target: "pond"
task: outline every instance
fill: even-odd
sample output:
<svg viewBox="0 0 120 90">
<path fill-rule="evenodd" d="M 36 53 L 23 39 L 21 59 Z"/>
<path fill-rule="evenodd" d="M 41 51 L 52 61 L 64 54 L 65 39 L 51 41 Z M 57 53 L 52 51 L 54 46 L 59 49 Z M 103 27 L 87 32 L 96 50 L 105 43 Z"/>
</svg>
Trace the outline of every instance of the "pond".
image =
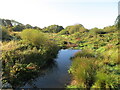
<svg viewBox="0 0 120 90">
<path fill-rule="evenodd" d="M 55 64 L 52 68 L 47 70 L 45 74 L 41 76 L 40 74 L 40 76 L 36 78 L 31 81 L 27 82 L 23 87 L 20 88 L 64 88 L 66 84 L 68 84 L 70 80 L 70 75 L 68 74 L 68 70 L 70 67 L 71 63 L 70 56 L 71 58 L 74 54 L 75 53 L 79 51 L 80 50 L 75 50 L 67 49 L 63 50 L 65 49 L 61 49 L 58 54 L 57 58 L 55 60 Z"/>
</svg>

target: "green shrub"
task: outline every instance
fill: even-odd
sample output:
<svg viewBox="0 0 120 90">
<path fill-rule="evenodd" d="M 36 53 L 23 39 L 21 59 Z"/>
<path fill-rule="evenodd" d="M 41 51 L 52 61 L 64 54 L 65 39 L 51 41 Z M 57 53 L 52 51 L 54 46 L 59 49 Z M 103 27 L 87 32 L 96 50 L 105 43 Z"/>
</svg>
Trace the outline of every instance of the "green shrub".
<svg viewBox="0 0 120 90">
<path fill-rule="evenodd" d="M 95 36 L 93 35 L 101 34 L 105 34 L 106 32 L 102 29 L 94 28 L 90 30 L 89 33 L 89 34 Z"/>
<path fill-rule="evenodd" d="M 87 31 L 84 27 L 84 26 L 80 24 L 75 24 L 77 25 L 74 25 L 66 27 L 66 30 L 71 34 L 75 34 L 73 33 L 79 32 L 83 33 L 83 32 Z"/>
<path fill-rule="evenodd" d="M 84 57 L 88 58 L 91 57 L 95 57 L 95 56 L 92 50 L 88 49 L 90 50 L 85 49 L 87 50 L 83 49 L 85 50 L 80 51 L 76 53 L 75 52 L 74 58 L 79 57 Z"/>
<path fill-rule="evenodd" d="M 46 37 L 45 34 L 44 35 L 41 31 L 33 29 L 26 29 L 22 31 L 21 34 L 21 38 L 26 41 L 30 43 L 35 46 L 39 46 L 38 47 L 46 45 L 46 44 L 48 41 L 47 35 Z"/>
<path fill-rule="evenodd" d="M 68 31 L 63 29 L 64 30 L 62 30 L 57 34 L 62 35 L 68 35 L 70 33 Z"/>
<path fill-rule="evenodd" d="M 118 63 L 119 65 L 120 61 L 119 56 L 118 48 L 112 48 L 114 49 L 110 49 L 102 53 L 103 56 L 105 60 L 106 60 L 110 63 Z"/>
<path fill-rule="evenodd" d="M 95 78 L 95 82 L 93 86 L 91 87 L 93 88 L 97 88 L 108 89 L 106 88 L 113 89 L 117 89 L 115 90 L 120 89 L 119 84 L 120 84 L 119 80 L 120 82 L 120 75 L 119 77 L 120 69 L 119 69 L 119 73 L 117 73 L 118 71 L 116 72 L 115 68 L 117 67 L 113 67 L 109 68 L 111 67 L 108 68 L 107 66 L 103 66 L 102 69 L 100 69 L 98 70 L 96 75 Z"/>
<path fill-rule="evenodd" d="M 2 29 L 1 33 L 2 31 L 2 40 L 10 40 L 10 35 L 8 29 L 5 27 L 1 27 L 0 25 L 1 30 Z"/>
<path fill-rule="evenodd" d="M 29 40 L 28 42 L 22 41 L 13 41 L 9 42 L 5 45 L 3 46 L 2 59 L 1 58 L 3 65 L 3 81 L 7 81 L 9 83 L 14 87 L 18 87 L 18 86 L 23 84 L 25 82 L 31 79 L 39 73 L 43 67 L 47 67 L 48 63 L 48 62 L 52 62 L 53 60 L 57 55 L 59 49 L 55 43 L 51 41 L 48 40 L 44 41 L 44 44 L 46 45 L 40 45 L 42 47 L 38 48 L 40 46 L 37 46 L 41 43 L 37 44 L 34 41 L 34 45 L 32 42 L 32 39 L 29 43 Z M 38 70 L 36 69 L 40 69 L 40 70 Z M 27 41 L 26 38 L 25 40 Z M 47 42 L 48 41 L 50 42 Z M 26 79 L 23 79 L 24 78 Z"/>
<path fill-rule="evenodd" d="M 104 27 L 103 31 L 104 30 L 106 32 L 115 32 L 117 29 L 117 27 L 113 25 L 113 26 Z"/>
</svg>

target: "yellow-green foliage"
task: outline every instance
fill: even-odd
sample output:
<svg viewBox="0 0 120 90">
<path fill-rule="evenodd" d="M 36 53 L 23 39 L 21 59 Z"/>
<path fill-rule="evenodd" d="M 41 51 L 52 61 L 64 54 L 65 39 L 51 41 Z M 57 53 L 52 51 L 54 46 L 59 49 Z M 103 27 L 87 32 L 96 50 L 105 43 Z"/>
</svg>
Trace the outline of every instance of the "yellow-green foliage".
<svg viewBox="0 0 120 90">
<path fill-rule="evenodd" d="M 23 84 L 23 82 L 24 82 L 31 79 L 35 76 L 41 71 L 36 69 L 38 69 L 47 66 L 48 62 L 54 61 L 53 60 L 53 58 L 55 58 L 57 54 L 59 49 L 57 45 L 52 41 L 51 41 L 47 38 L 46 38 L 45 34 L 44 34 L 37 30 L 30 29 L 28 30 L 24 30 L 21 34 L 21 36 L 23 40 L 17 41 L 12 41 L 4 43 L 4 45 L 2 49 L 2 60 L 1 58 L 3 65 L 3 74 L 4 80 L 2 80 L 8 82 L 14 87 L 16 87 Z M 24 78 L 26 79 L 23 79 Z"/>
<path fill-rule="evenodd" d="M 68 35 L 69 34 L 68 30 L 64 29 L 62 30 L 57 34 L 62 35 Z"/>
<path fill-rule="evenodd" d="M 18 42 L 16 41 L 11 41 L 9 42 L 5 43 L 7 44 L 3 44 L 2 50 L 4 51 L 4 50 L 8 51 L 15 50 L 18 46 Z"/>
<path fill-rule="evenodd" d="M 84 88 L 104 88 L 102 89 L 111 88 L 117 88 L 118 90 L 119 86 L 120 82 L 119 83 L 120 79 L 120 61 L 118 57 L 119 57 L 118 48 L 112 48 L 110 49 L 111 48 L 107 49 L 101 53 L 96 52 L 96 56 L 92 51 L 88 49 L 89 50 L 84 50 L 76 53 L 74 56 L 73 61 L 71 67 L 69 71 L 70 72 L 72 73 L 73 77 L 78 83 L 78 85 L 76 85 L 80 87 L 82 86 Z"/>
<path fill-rule="evenodd" d="M 117 27 L 115 26 L 107 26 L 109 27 L 105 27 L 103 30 L 106 32 L 113 32 L 117 30 Z"/>
<path fill-rule="evenodd" d="M 114 88 L 118 89 L 119 87 L 120 82 L 119 84 L 120 76 L 119 74 L 116 74 L 116 72 L 110 72 L 106 70 L 102 69 L 104 70 L 101 69 L 101 71 L 97 71 L 97 73 L 95 79 L 96 80 L 93 86 L 91 87 L 94 88 L 103 88 L 104 89 L 109 88 L 113 88 L 116 89 Z M 120 66 L 119 65 L 119 67 L 120 67 Z M 114 70 L 114 69 L 113 68 L 113 70 Z M 116 70 L 117 70 L 117 69 L 116 68 Z M 107 72 L 107 73 L 106 74 L 106 72 Z"/>
<path fill-rule="evenodd" d="M 102 53 L 102 54 L 104 58 L 104 60 L 105 60 L 110 63 L 110 62 L 113 63 L 120 63 L 119 55 L 118 48 L 113 48 L 111 49 L 110 49 Z"/>
<path fill-rule="evenodd" d="M 85 32 L 86 30 L 83 25 L 79 24 L 75 24 L 77 25 L 74 25 L 66 27 L 66 28 L 70 34 L 72 34 L 76 32 Z"/>
<path fill-rule="evenodd" d="M 95 76 L 96 72 L 95 72 L 97 67 L 96 63 L 97 65 L 97 62 L 95 58 L 93 58 L 89 57 L 91 58 L 83 57 L 79 58 L 81 57 L 75 57 L 77 58 L 73 59 L 73 61 L 72 65 L 70 69 L 71 72 L 74 77 L 74 78 L 78 83 L 79 85 L 85 88 L 87 88 L 91 87 L 94 82 L 95 78 Z"/>
<path fill-rule="evenodd" d="M 91 57 L 95 57 L 95 55 L 93 51 L 89 49 L 88 50 L 86 49 L 81 51 L 80 51 L 76 53 L 75 52 L 74 58 L 79 57 L 84 57 L 88 58 Z"/>
<path fill-rule="evenodd" d="M 26 29 L 22 31 L 21 34 L 21 38 L 26 41 L 36 46 L 42 46 L 46 45 L 46 44 L 48 40 L 47 36 L 44 36 L 46 35 L 41 32 L 41 31 L 33 29 Z"/>
</svg>

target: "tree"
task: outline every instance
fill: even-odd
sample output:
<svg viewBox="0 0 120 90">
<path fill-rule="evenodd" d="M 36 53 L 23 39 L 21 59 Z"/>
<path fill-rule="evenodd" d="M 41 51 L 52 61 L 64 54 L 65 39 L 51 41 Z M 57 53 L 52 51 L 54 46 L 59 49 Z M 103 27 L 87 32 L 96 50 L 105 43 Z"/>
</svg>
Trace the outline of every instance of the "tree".
<svg viewBox="0 0 120 90">
<path fill-rule="evenodd" d="M 32 29 L 33 28 L 30 24 L 26 24 L 25 27 L 27 29 Z"/>
<path fill-rule="evenodd" d="M 41 31 L 43 30 L 39 27 L 35 26 L 35 27 L 32 28 L 34 29 L 41 30 Z"/>
<path fill-rule="evenodd" d="M 115 29 L 117 29 L 115 25 L 112 26 L 104 27 L 103 31 L 104 30 L 106 32 L 113 32 L 117 30 Z"/>
<path fill-rule="evenodd" d="M 106 33 L 103 29 L 99 29 L 95 27 L 96 28 L 92 28 L 89 32 L 89 34 L 95 35 L 100 34 L 105 34 Z"/>
<path fill-rule="evenodd" d="M 12 27 L 13 31 L 21 31 L 26 28 L 25 27 L 24 25 L 23 25 L 16 25 Z"/>
<path fill-rule="evenodd" d="M 44 32 L 53 33 L 57 33 L 64 29 L 62 26 L 56 25 L 52 25 L 44 28 L 43 29 Z"/>
<path fill-rule="evenodd" d="M 74 34 L 76 32 L 85 32 L 87 29 L 86 30 L 82 24 L 78 24 L 74 25 L 66 27 L 66 31 L 67 29 L 70 34 Z"/>
</svg>

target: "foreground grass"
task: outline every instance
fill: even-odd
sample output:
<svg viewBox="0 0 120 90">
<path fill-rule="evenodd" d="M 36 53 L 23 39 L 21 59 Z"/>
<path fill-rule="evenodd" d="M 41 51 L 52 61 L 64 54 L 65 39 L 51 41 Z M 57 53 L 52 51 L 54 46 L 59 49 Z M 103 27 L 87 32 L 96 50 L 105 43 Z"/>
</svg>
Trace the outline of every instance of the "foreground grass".
<svg viewBox="0 0 120 90">
<path fill-rule="evenodd" d="M 40 73 L 42 68 L 47 66 L 48 64 L 48 62 L 52 62 L 54 58 L 55 58 L 57 54 L 59 49 L 57 45 L 52 41 L 51 41 L 41 32 L 37 30 L 28 29 L 30 30 L 25 30 L 22 32 L 20 37 L 22 38 L 21 40 L 17 40 L 7 41 L 2 44 L 4 44 L 2 50 L 2 59 L 3 76 L 3 86 L 7 83 L 11 84 L 11 88 L 17 88 L 24 84 L 27 81 L 35 77 Z"/>
<path fill-rule="evenodd" d="M 59 49 L 58 46 L 61 48 L 65 48 L 82 49 L 82 51 L 75 54 L 73 58 L 72 57 L 73 62 L 69 70 L 67 71 L 72 74 L 72 78 L 74 82 L 70 85 L 67 86 L 67 88 L 89 88 L 87 89 L 97 88 L 108 89 L 106 88 L 115 89 L 120 89 L 120 69 L 119 48 L 119 35 L 118 31 L 120 31 L 114 26 L 110 26 L 103 29 L 94 28 L 90 30 L 84 29 L 79 29 L 79 31 L 75 31 L 77 30 L 76 26 L 72 26 L 72 29 L 69 28 L 65 30 L 58 33 L 43 33 L 38 30 L 32 29 L 27 29 L 21 32 L 10 32 L 6 30 L 6 28 L 3 29 L 3 46 L 2 51 L 3 51 L 2 55 L 3 69 L 3 83 L 9 82 L 13 87 L 13 88 L 18 87 L 24 83 L 22 82 L 29 80 L 34 77 L 37 73 L 41 72 L 41 68 L 47 66 L 47 62 L 49 61 L 51 62 L 56 55 Z"/>
</svg>

